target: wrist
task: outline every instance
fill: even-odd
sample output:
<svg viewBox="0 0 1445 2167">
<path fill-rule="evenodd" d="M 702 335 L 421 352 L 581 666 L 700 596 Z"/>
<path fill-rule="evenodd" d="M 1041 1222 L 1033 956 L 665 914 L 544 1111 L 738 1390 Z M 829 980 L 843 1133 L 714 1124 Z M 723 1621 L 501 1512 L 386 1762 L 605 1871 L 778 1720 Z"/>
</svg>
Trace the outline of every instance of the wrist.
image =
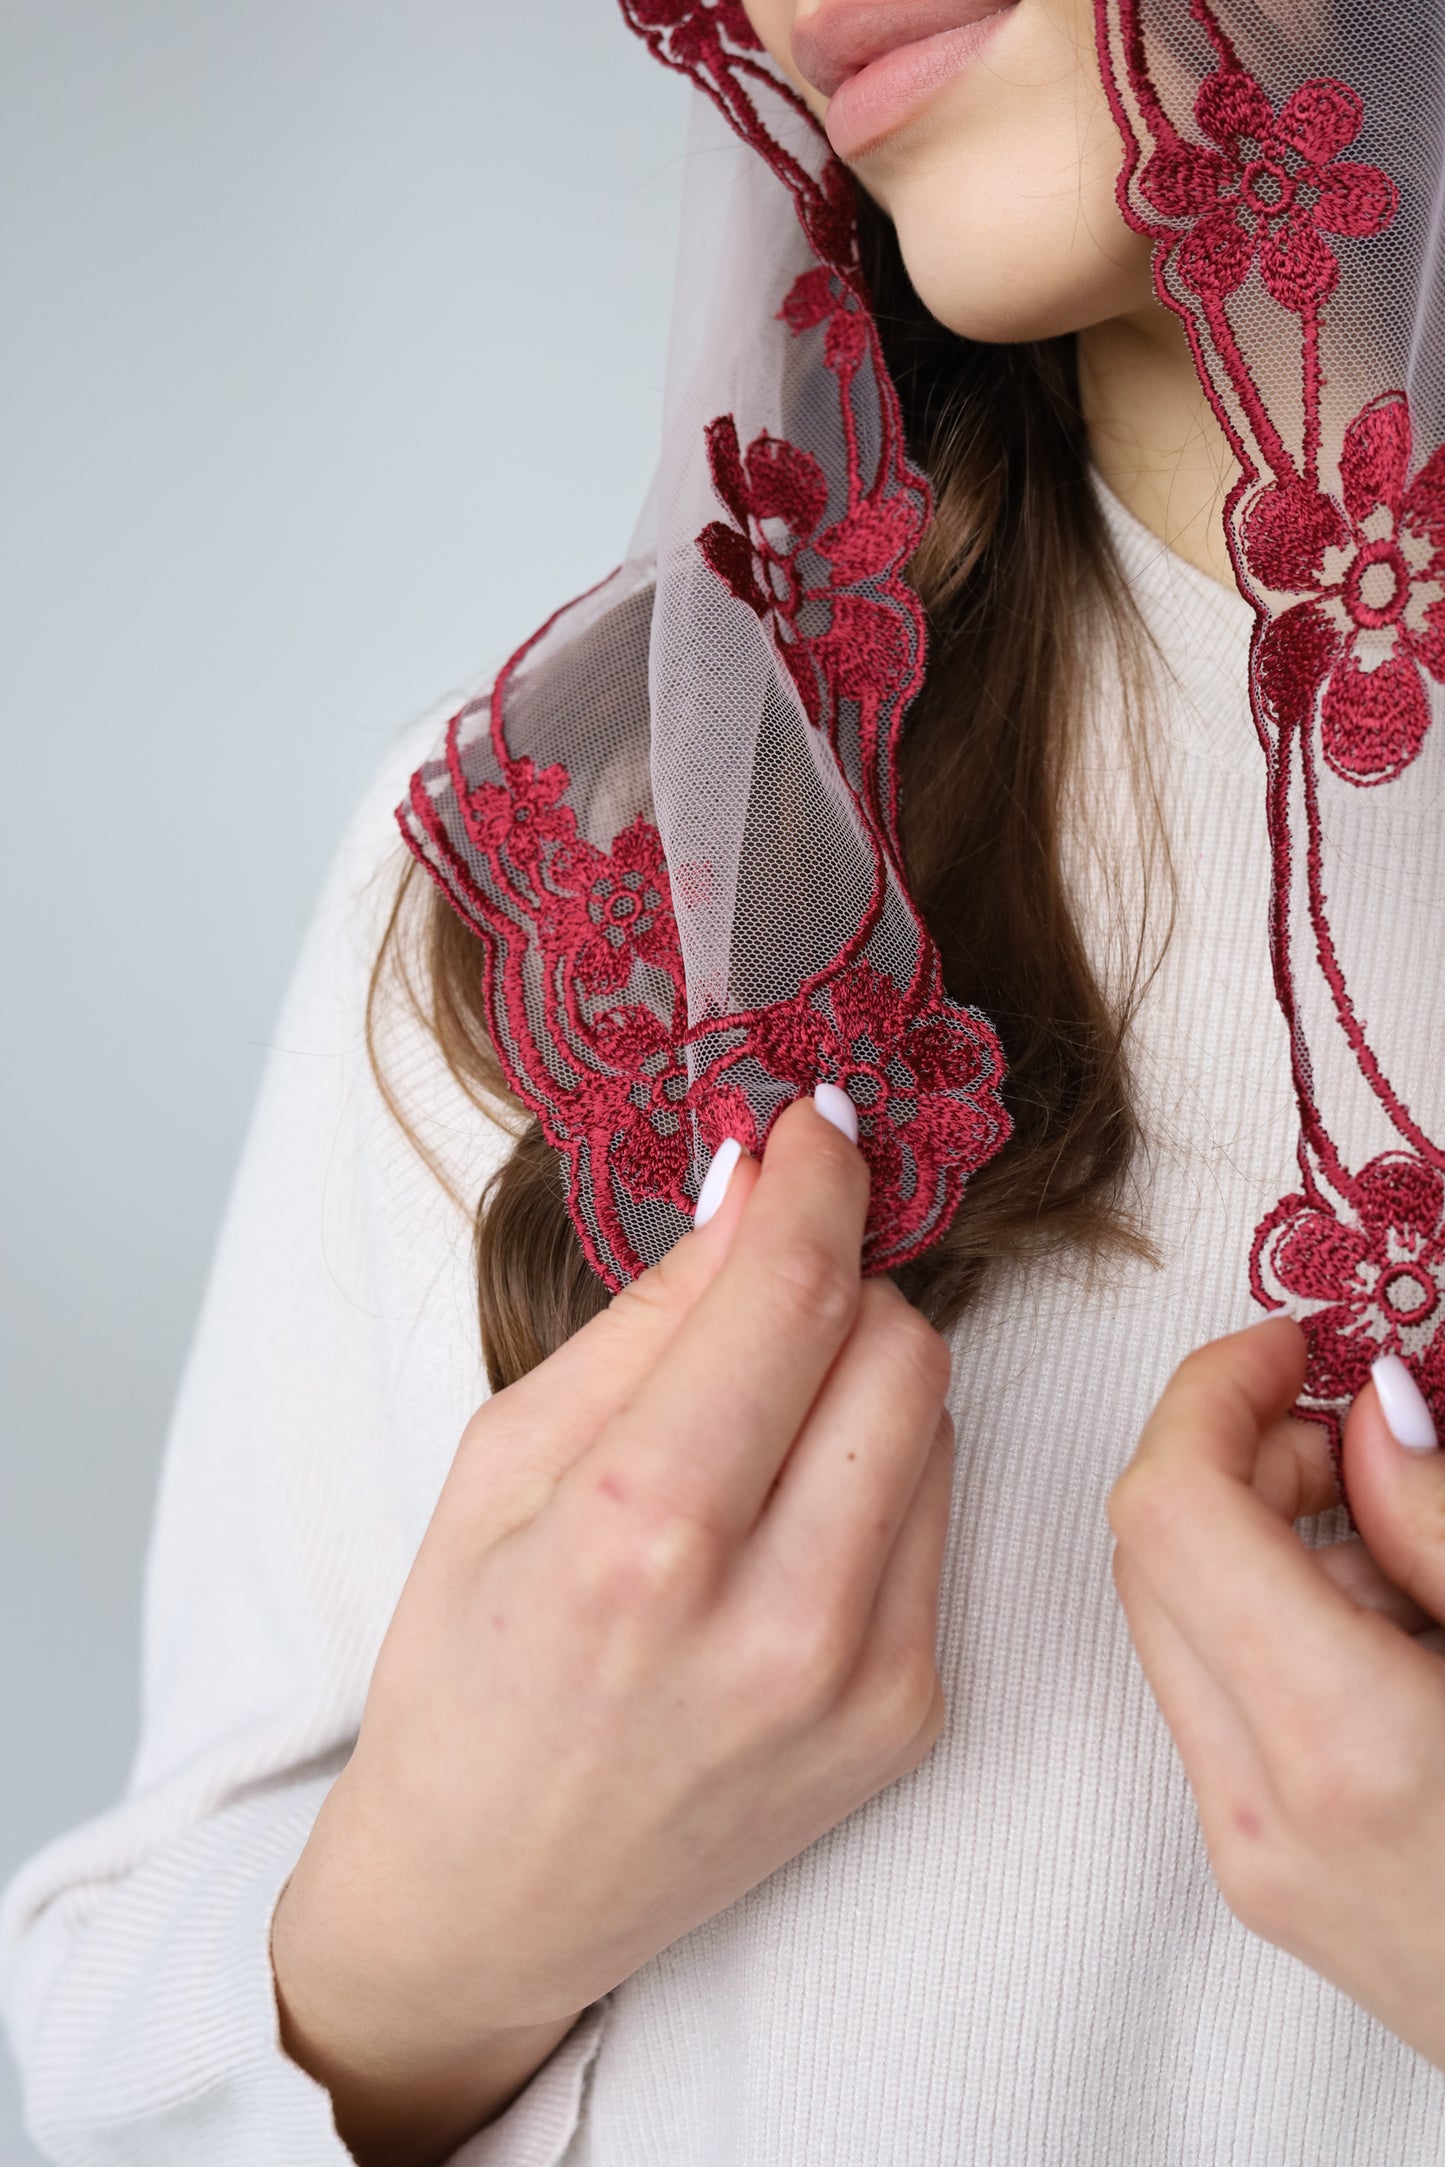
<svg viewBox="0 0 1445 2167">
<path fill-rule="evenodd" d="M 359 2167 L 441 2167 L 466 2141 L 505 2112 L 565 2038 L 577 2019 L 509 2031 L 479 2032 L 462 2047 L 437 2048 L 338 2028 L 333 2023 L 294 2011 L 277 1972 L 277 1999 L 283 2046 L 292 2060 L 329 2091 L 335 2127 Z"/>
<path fill-rule="evenodd" d="M 480 2013 L 481 1993 L 469 1993 L 439 1952 L 384 1918 L 389 1906 L 371 1901 L 368 1872 L 351 1854 L 334 1847 L 334 1830 L 318 1824 L 272 1915 L 270 1954 L 281 2043 L 289 2058 L 330 2092 L 336 2128 L 361 2167 L 434 2167 L 506 2109 L 574 2026 L 582 2010 L 523 2025 L 498 2024 L 492 2014 L 506 1996 L 495 1980 L 486 1981 L 487 2014 Z"/>
</svg>

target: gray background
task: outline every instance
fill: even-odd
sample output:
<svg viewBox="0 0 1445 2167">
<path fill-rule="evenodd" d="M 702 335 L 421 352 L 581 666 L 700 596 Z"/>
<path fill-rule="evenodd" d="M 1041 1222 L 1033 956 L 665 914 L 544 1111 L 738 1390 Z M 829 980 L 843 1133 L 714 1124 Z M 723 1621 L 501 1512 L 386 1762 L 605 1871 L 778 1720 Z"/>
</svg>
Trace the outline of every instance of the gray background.
<svg viewBox="0 0 1445 2167">
<path fill-rule="evenodd" d="M 8 417 L 0 496 L 0 704 L 8 817 L 0 863 L 6 966 L 0 1182 L 0 1880 L 39 1842 L 108 1803 L 123 1781 L 135 1731 L 138 1599 L 147 1523 L 170 1402 L 276 1006 L 332 843 L 389 736 L 620 557 L 654 456 L 687 97 L 623 29 L 613 0 L 271 0 L 224 8 L 188 0 L 0 0 L 0 410 Z M 32 2162 L 0 2052 L 0 2167 Z"/>
</svg>

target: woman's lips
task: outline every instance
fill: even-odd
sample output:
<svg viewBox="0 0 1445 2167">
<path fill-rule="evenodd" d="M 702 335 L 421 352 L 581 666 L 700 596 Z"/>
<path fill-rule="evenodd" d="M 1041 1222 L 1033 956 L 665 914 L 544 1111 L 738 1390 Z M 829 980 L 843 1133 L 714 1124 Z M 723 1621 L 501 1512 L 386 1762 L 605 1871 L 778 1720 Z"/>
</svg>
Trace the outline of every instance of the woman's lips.
<svg viewBox="0 0 1445 2167">
<path fill-rule="evenodd" d="M 801 73 L 831 97 L 825 122 L 831 146 L 841 159 L 850 160 L 913 117 L 932 95 L 965 69 L 988 44 L 1017 0 L 895 0 L 827 1 L 819 13 L 796 27 L 793 52 Z"/>
</svg>

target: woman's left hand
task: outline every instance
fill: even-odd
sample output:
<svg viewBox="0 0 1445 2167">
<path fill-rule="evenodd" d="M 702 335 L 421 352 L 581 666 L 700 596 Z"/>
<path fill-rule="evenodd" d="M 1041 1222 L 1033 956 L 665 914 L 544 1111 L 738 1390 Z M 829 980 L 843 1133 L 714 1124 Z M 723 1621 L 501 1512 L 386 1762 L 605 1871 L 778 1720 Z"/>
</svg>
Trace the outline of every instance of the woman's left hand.
<svg viewBox="0 0 1445 2167">
<path fill-rule="evenodd" d="M 1238 1920 L 1333 1983 L 1434 2064 L 1445 2069 L 1445 1662 L 1434 1647 L 1445 1612 L 1445 1452 L 1407 1450 L 1389 1430 L 1373 1381 L 1355 1399 L 1345 1430 L 1343 1474 L 1362 1539 L 1308 1550 L 1291 1523 L 1339 1503 L 1326 1438 L 1319 1426 L 1290 1417 L 1305 1374 L 1305 1335 L 1292 1321 L 1273 1319 L 1198 1349 L 1177 1369 L 1109 1499 L 1115 1582 L 1143 1668 L 1180 1751 L 1220 1890 Z"/>
</svg>

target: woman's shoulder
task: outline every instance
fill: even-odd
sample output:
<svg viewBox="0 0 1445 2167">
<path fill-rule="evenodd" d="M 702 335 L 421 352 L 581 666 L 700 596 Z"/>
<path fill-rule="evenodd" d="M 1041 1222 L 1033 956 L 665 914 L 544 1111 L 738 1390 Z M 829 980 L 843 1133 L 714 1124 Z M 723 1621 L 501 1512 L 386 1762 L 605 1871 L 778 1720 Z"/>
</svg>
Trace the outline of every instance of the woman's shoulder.
<svg viewBox="0 0 1445 2167">
<path fill-rule="evenodd" d="M 313 938 L 344 935 L 367 975 L 387 928 L 400 882 L 414 861 L 402 837 L 396 813 L 409 792 L 411 778 L 441 744 L 449 719 L 464 707 L 484 705 L 493 675 L 488 672 L 451 690 L 393 733 L 352 805 L 324 881 L 312 929 Z"/>
<path fill-rule="evenodd" d="M 402 838 L 396 815 L 413 775 L 439 745 L 451 714 L 485 696 L 490 677 L 460 685 L 392 735 L 350 811 L 326 871 L 285 999 L 273 1043 L 272 1080 L 282 1088 L 297 1069 L 329 1071 L 338 1145 L 343 1135 L 363 1151 L 375 1173 L 385 1167 L 384 1188 L 416 1209 L 430 1186 L 470 1216 L 485 1179 L 505 1155 L 518 1126 L 514 1110 L 482 1099 L 459 1078 L 431 1024 L 427 921 L 436 893 Z"/>
</svg>

